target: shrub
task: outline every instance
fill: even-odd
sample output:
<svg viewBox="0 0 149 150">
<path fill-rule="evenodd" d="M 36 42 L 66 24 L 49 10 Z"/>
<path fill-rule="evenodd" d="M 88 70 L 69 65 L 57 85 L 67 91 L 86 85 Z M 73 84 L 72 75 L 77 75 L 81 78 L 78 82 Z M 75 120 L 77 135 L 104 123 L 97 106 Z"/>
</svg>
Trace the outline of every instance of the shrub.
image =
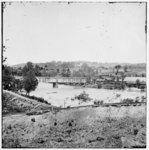
<svg viewBox="0 0 149 150">
<path fill-rule="evenodd" d="M 101 84 L 97 84 L 98 89 L 102 88 L 102 85 Z"/>
<path fill-rule="evenodd" d="M 134 135 L 137 135 L 138 131 L 138 129 L 134 129 Z"/>
<path fill-rule="evenodd" d="M 99 101 L 95 100 L 94 103 L 94 105 L 103 105 L 103 100 L 97 100 Z"/>
<path fill-rule="evenodd" d="M 128 99 L 124 99 L 120 102 L 123 103 L 129 103 L 127 104 L 131 103 L 134 103 L 134 100 L 130 98 L 126 98 Z"/>
<path fill-rule="evenodd" d="M 50 105 L 52 104 L 47 102 L 47 101 L 40 97 L 32 96 L 27 95 L 23 94 L 20 94 L 23 96 L 37 101 L 43 103 Z"/>
<path fill-rule="evenodd" d="M 88 95 L 84 90 L 82 93 L 77 96 L 75 96 L 75 99 L 82 100 L 84 102 L 90 101 L 92 99 L 89 97 L 89 93 Z"/>
<path fill-rule="evenodd" d="M 35 122 L 35 118 L 32 118 L 31 121 L 34 122 Z"/>
<path fill-rule="evenodd" d="M 141 97 L 141 102 L 145 102 L 146 101 L 146 97 L 144 96 Z"/>
</svg>

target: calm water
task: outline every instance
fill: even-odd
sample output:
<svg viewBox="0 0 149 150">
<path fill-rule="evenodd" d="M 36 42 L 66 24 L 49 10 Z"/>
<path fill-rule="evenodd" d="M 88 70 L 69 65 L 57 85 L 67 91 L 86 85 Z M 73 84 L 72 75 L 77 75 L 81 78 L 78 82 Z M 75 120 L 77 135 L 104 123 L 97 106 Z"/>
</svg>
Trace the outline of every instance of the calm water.
<svg viewBox="0 0 149 150">
<path fill-rule="evenodd" d="M 141 97 L 142 96 L 146 96 L 146 93 L 144 92 L 140 92 L 140 90 L 136 89 L 117 90 L 98 89 L 92 88 L 87 88 L 77 87 L 62 85 L 58 85 L 58 88 L 54 88 L 53 89 L 52 84 L 46 83 L 39 83 L 37 89 L 34 91 L 30 93 L 30 95 L 39 96 L 37 97 L 42 97 L 53 105 L 57 106 L 61 106 L 64 107 L 64 103 L 65 103 L 65 107 L 68 106 L 88 105 L 93 104 L 93 103 L 95 99 L 98 100 L 102 100 L 107 103 L 108 102 L 119 102 L 124 98 L 136 98 L 137 96 Z M 84 103 L 79 104 L 79 101 L 77 100 L 73 101 L 70 99 L 75 97 L 74 96 L 79 94 L 83 92 L 84 91 L 89 94 L 89 97 L 93 99 L 90 102 Z M 117 95 L 118 94 L 121 96 L 117 97 Z"/>
</svg>

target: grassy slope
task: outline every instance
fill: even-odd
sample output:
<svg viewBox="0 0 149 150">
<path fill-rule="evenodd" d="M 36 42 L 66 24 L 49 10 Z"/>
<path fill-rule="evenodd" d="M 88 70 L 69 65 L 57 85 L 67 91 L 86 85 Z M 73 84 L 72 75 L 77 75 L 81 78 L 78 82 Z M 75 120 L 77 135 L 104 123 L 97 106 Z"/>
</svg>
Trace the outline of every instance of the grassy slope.
<svg viewBox="0 0 149 150">
<path fill-rule="evenodd" d="M 51 106 L 43 103 L 38 102 L 35 100 L 34 100 L 27 98 L 24 97 L 10 91 L 3 90 L 3 102 L 2 100 L 3 110 L 2 109 L 3 115 L 5 114 L 20 113 L 20 112 L 25 113 L 29 113 L 37 111 L 39 112 L 40 111 L 47 111 L 51 109 Z"/>
<path fill-rule="evenodd" d="M 134 107 L 130 106 L 128 107 L 119 107 L 121 108 L 113 107 L 108 107 L 86 108 L 80 108 L 69 110 L 62 110 L 56 113 L 49 112 L 41 115 L 35 115 L 29 116 L 25 114 L 21 114 L 9 115 L 3 116 L 2 143 L 2 147 L 37 147 L 37 148 L 41 147 L 43 148 L 48 147 L 53 148 L 62 148 L 67 147 L 74 148 L 79 147 L 83 148 L 96 147 L 100 148 L 113 147 L 121 148 L 122 147 L 145 147 L 146 143 L 146 106 L 138 106 Z M 24 98 L 9 92 L 5 91 L 5 93 L 14 104 L 22 108 L 26 111 L 28 108 L 35 109 L 35 106 L 40 105 L 43 107 L 47 107 L 46 104 L 40 104 L 32 100 Z M 25 109 L 21 104 L 25 105 Z M 15 100 L 12 98 L 16 98 Z"/>
</svg>

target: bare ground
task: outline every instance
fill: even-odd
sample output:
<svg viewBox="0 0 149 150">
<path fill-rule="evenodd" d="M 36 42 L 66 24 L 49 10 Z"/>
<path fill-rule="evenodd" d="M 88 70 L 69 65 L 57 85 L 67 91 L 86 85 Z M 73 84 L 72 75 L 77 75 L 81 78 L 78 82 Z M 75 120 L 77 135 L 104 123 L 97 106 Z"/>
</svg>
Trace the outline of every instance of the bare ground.
<svg viewBox="0 0 149 150">
<path fill-rule="evenodd" d="M 12 115 L 9 113 L 3 116 L 2 125 L 3 125 L 2 134 L 2 147 L 12 148 L 15 147 L 54 148 L 121 148 L 125 147 L 130 148 L 142 147 L 146 147 L 146 106 L 130 106 L 126 107 L 124 106 L 122 107 L 99 107 L 93 108 L 91 107 L 62 110 L 56 113 L 50 111 L 46 113 L 38 115 L 26 115 L 25 111 L 21 113 L 16 113 Z M 31 105 L 30 104 L 32 110 L 37 107 Z M 41 108 L 48 107 L 44 104 Z M 25 103 L 28 104 L 28 99 Z M 21 100 L 16 101 L 20 102 Z"/>
</svg>

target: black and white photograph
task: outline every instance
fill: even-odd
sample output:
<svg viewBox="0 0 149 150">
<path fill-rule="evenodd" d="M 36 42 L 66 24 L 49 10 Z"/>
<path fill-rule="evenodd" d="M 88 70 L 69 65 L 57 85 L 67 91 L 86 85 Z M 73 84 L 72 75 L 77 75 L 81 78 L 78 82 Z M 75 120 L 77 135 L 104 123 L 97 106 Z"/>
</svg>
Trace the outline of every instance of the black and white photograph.
<svg viewBox="0 0 149 150">
<path fill-rule="evenodd" d="M 131 2 L 127 1 L 120 2 L 100 1 L 13 1 L 3 1 L 1 4 L 1 51 L 2 55 L 1 66 L 2 75 L 1 90 L 1 142 L 2 148 L 78 148 L 97 148 L 101 149 L 126 148 L 147 148 L 147 88 L 146 79 L 147 74 L 146 70 L 147 62 L 147 2 L 137 1 Z"/>
</svg>

